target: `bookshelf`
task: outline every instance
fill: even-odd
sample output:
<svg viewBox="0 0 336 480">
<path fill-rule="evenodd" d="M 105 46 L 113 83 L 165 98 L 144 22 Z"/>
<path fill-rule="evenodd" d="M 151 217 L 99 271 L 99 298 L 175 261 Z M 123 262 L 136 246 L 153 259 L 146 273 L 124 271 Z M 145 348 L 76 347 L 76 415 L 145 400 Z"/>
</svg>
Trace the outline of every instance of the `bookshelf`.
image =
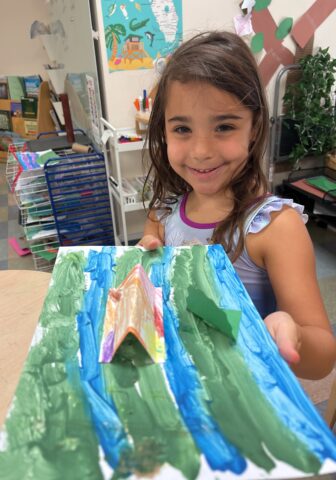
<svg viewBox="0 0 336 480">
<path fill-rule="evenodd" d="M 50 112 L 53 108 L 50 97 L 50 91 L 48 81 L 42 81 L 40 86 L 38 98 L 37 125 L 36 130 L 29 131 L 27 128 L 27 118 L 11 116 L 12 130 L 23 139 L 31 139 L 36 137 L 40 133 L 44 132 L 55 131 L 55 125 L 51 117 Z M 12 99 L 0 99 L 0 110 L 11 112 L 11 107 Z M 0 151 L 0 162 L 5 163 L 7 158 L 7 152 Z M 1 137 L 1 130 L 0 135 Z"/>
</svg>

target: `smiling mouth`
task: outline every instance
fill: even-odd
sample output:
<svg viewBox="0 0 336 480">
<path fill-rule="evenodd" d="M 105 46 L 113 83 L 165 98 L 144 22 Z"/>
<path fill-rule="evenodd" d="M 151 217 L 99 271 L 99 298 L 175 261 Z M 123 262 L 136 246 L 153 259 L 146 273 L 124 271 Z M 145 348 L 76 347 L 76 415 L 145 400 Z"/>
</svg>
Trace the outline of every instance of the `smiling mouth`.
<svg viewBox="0 0 336 480">
<path fill-rule="evenodd" d="M 192 171 L 203 174 L 211 172 L 218 169 L 220 167 L 216 167 L 207 169 L 197 169 L 190 167 L 189 167 Z"/>
</svg>

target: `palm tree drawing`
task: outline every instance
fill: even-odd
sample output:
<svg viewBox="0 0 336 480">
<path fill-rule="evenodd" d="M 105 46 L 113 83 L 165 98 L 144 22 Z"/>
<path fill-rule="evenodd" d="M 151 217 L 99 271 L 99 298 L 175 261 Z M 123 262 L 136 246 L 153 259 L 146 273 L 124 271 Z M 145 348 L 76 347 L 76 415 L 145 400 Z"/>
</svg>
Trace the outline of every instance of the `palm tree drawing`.
<svg viewBox="0 0 336 480">
<path fill-rule="evenodd" d="M 119 44 L 121 40 L 121 36 L 125 36 L 126 34 L 126 30 L 123 24 L 112 24 L 108 25 L 105 29 L 105 38 L 106 44 L 108 48 L 111 48 L 111 54 L 110 61 L 113 61 L 112 62 L 116 59 L 118 51 L 118 44 Z"/>
</svg>

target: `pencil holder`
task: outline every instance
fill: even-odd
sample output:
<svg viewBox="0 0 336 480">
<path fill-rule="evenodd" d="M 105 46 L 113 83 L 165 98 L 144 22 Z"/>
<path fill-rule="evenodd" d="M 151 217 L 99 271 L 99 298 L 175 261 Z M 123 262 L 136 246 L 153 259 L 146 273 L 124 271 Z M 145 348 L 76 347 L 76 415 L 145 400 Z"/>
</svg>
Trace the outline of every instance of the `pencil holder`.
<svg viewBox="0 0 336 480">
<path fill-rule="evenodd" d="M 147 131 L 150 114 L 149 112 L 137 112 L 135 115 L 135 127 L 136 133 L 140 135 L 146 133 Z"/>
</svg>

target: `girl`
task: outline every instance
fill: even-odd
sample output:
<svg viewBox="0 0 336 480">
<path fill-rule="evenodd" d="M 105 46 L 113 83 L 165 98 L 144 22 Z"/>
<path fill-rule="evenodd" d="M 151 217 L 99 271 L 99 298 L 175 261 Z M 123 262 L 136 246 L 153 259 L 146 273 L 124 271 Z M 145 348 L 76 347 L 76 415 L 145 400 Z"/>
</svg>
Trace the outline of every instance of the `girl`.
<svg viewBox="0 0 336 480">
<path fill-rule="evenodd" d="M 282 199 L 267 193 L 267 182 L 261 168 L 261 161 L 266 145 L 269 124 L 267 104 L 253 55 L 239 36 L 225 32 L 201 33 L 180 46 L 171 57 L 159 82 L 148 130 L 148 145 L 152 163 L 150 171 L 154 176 L 154 193 L 141 245 L 151 250 L 165 244 L 176 246 L 195 243 L 222 243 L 236 270 L 265 322 L 281 353 L 299 377 L 317 379 L 327 375 L 333 367 L 336 353 L 335 344 L 317 282 L 312 244 L 304 223 L 306 219 L 302 207 L 287 199 Z"/>
</svg>

